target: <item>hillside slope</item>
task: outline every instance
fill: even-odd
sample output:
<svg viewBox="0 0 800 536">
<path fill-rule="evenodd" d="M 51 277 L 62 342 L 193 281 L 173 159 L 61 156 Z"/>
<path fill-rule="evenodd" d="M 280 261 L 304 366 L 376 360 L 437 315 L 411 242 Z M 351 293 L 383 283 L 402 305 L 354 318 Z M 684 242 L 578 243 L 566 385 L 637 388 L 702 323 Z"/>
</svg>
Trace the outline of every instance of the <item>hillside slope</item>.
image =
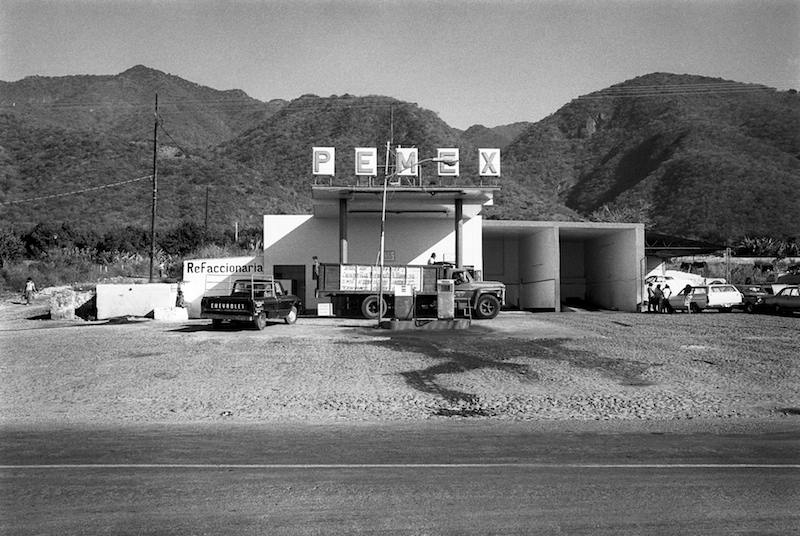
<svg viewBox="0 0 800 536">
<path fill-rule="evenodd" d="M 722 241 L 745 235 L 797 236 L 797 208 L 800 204 L 800 100 L 795 92 L 777 92 L 767 88 L 695 76 L 658 73 L 638 78 L 576 100 L 528 129 L 505 150 L 504 163 L 509 183 L 556 201 L 585 216 L 605 206 L 611 211 L 629 210 L 661 232 Z M 496 217 L 520 217 L 520 212 L 500 205 Z M 536 217 L 530 212 L 522 217 Z"/>
<path fill-rule="evenodd" d="M 194 147 L 214 145 L 231 138 L 281 109 L 287 102 L 278 100 L 265 103 L 249 97 L 241 90 L 221 91 L 206 87 L 160 71 L 138 65 L 117 75 L 84 75 L 61 77 L 28 77 L 16 82 L 0 82 L 0 100 L 3 113 L 11 113 L 40 127 L 64 128 L 102 133 L 133 140 L 151 140 L 153 135 L 154 113 L 157 95 L 159 114 L 178 143 Z"/>
<path fill-rule="evenodd" d="M 419 149 L 421 158 L 434 156 L 437 147 L 459 147 L 463 181 L 477 176 L 477 147 L 502 147 L 502 189 L 484 216 L 497 219 L 641 221 L 661 233 L 725 242 L 744 236 L 797 237 L 797 208 L 800 204 L 800 97 L 795 93 L 699 76 L 658 73 L 643 76 L 576 99 L 538 123 L 518 123 L 489 129 L 476 125 L 463 132 L 448 125 L 433 112 L 387 96 L 302 96 L 292 101 L 259 102 L 238 90 L 217 91 L 140 65 L 114 76 L 29 77 L 17 82 L 0 82 L 0 223 L 25 228 L 45 219 L 93 221 L 100 225 L 149 225 L 155 94 L 159 95 L 159 226 L 191 221 L 229 228 L 234 221 L 258 227 L 263 213 L 299 213 L 311 210 L 311 147 L 320 145 L 337 147 L 337 179 L 353 178 L 353 147 L 378 147 L 383 162 L 386 143 Z"/>
</svg>

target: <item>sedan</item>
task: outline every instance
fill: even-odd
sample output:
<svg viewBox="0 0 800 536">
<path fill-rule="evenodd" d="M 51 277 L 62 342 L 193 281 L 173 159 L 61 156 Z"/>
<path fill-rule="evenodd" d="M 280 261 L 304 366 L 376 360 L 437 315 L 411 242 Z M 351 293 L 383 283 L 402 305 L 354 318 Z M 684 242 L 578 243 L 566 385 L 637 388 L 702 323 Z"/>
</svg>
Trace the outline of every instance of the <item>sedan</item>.
<svg viewBox="0 0 800 536">
<path fill-rule="evenodd" d="M 760 298 L 755 307 L 766 310 L 779 314 L 800 310 L 800 285 L 792 285 L 783 288 L 773 296 L 767 296 Z"/>
</svg>

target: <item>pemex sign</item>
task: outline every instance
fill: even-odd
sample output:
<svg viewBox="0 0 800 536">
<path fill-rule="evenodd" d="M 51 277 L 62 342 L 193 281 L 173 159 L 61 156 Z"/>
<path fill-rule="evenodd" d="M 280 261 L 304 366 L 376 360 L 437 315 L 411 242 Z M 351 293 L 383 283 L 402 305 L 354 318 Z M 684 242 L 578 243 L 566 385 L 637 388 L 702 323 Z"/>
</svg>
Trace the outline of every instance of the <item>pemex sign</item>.
<svg viewBox="0 0 800 536">
<path fill-rule="evenodd" d="M 378 149 L 373 147 L 359 147 L 354 149 L 355 153 L 355 174 L 359 176 L 377 176 L 378 166 Z M 336 151 L 335 147 L 313 147 L 312 160 L 313 175 L 335 175 L 335 161 Z M 480 176 L 491 177 L 500 177 L 500 148 L 479 148 L 478 153 L 478 172 Z M 397 175 L 402 176 L 418 176 L 418 165 L 420 161 L 417 148 L 398 148 L 395 150 Z M 459 175 L 459 148 L 438 148 L 436 157 L 438 161 L 437 166 L 438 175 L 455 177 Z"/>
</svg>

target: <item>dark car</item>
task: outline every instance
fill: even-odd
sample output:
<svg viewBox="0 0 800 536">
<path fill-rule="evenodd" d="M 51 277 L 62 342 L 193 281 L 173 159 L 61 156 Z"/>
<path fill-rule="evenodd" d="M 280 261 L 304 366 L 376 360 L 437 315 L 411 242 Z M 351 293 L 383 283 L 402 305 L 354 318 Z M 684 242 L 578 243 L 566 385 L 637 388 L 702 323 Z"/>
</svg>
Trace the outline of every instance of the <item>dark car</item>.
<svg viewBox="0 0 800 536">
<path fill-rule="evenodd" d="M 789 313 L 800 310 L 800 285 L 791 285 L 783 288 L 775 294 L 771 296 L 767 296 L 761 299 L 756 305 L 757 308 L 778 314 Z"/>
<path fill-rule="evenodd" d="M 752 313 L 756 310 L 756 306 L 760 299 L 773 295 L 772 284 L 746 284 L 744 285 L 736 285 L 736 287 L 741 293 L 743 297 L 742 308 L 745 312 Z"/>
</svg>

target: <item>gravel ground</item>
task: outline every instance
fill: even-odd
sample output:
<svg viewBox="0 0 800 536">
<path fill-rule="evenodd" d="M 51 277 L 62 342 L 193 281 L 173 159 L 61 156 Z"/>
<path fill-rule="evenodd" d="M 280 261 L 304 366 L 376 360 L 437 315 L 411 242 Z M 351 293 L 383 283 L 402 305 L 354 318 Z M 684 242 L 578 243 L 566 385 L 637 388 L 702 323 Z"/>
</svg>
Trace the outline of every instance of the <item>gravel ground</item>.
<svg viewBox="0 0 800 536">
<path fill-rule="evenodd" d="M 295 325 L 275 324 L 260 332 L 247 327 L 213 331 L 209 321 L 168 322 L 131 318 L 95 322 L 48 320 L 48 293 L 43 291 L 30 308 L 6 297 L 0 304 L 0 424 L 129 423 L 171 422 L 380 421 L 459 419 L 536 421 L 703 420 L 754 419 L 800 423 L 800 317 L 715 313 L 662 315 L 609 312 L 546 313 L 503 312 L 496 320 L 474 321 L 467 331 L 393 331 L 375 328 L 375 322 L 356 319 L 301 317 Z"/>
</svg>

